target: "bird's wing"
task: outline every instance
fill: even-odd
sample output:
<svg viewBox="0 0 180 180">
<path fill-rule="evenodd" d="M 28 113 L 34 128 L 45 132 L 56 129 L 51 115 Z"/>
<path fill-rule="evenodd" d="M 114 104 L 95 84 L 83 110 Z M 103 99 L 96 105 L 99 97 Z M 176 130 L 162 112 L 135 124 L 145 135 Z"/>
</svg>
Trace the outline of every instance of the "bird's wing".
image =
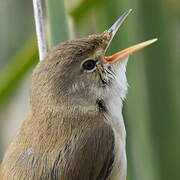
<svg viewBox="0 0 180 180">
<path fill-rule="evenodd" d="M 114 136 L 113 131 L 109 125 L 104 124 L 99 127 L 96 127 L 87 131 L 78 139 L 73 141 L 70 146 L 65 153 L 63 157 L 61 156 L 57 165 L 53 167 L 52 176 L 57 177 L 62 180 L 105 180 L 108 175 L 110 174 L 114 159 Z"/>
<path fill-rule="evenodd" d="M 42 156 L 38 157 L 34 155 L 34 150 L 30 149 L 24 153 L 19 147 L 15 149 L 11 148 L 13 150 L 7 156 L 5 162 L 9 162 L 3 165 L 4 172 L 2 179 L 11 179 L 13 178 L 21 180 L 30 180 L 34 179 L 49 180 L 105 180 L 108 175 L 110 174 L 114 159 L 114 134 L 112 128 L 107 124 L 103 123 L 99 126 L 95 126 L 92 128 L 88 128 L 88 130 L 82 130 L 80 133 L 78 129 L 76 134 L 78 135 L 74 134 L 73 138 L 70 142 L 64 143 L 63 147 L 60 151 L 59 155 L 55 156 L 55 158 L 52 163 L 52 157 L 51 153 L 47 153 Z"/>
</svg>

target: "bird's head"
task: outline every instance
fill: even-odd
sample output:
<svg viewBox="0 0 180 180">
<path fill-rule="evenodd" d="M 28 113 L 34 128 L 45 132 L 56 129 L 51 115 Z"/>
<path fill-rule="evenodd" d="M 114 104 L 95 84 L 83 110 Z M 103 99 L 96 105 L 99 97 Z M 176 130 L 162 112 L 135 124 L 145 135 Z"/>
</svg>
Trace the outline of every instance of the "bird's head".
<svg viewBox="0 0 180 180">
<path fill-rule="evenodd" d="M 99 35 L 94 35 L 84 38 L 66 42 L 61 44 L 51 51 L 47 56 L 36 68 L 33 74 L 32 83 L 32 105 L 35 109 L 39 108 L 43 103 L 43 107 L 48 106 L 57 106 L 62 104 L 72 106 L 80 106 L 84 108 L 90 109 L 96 105 L 99 100 L 111 98 L 114 96 L 120 97 L 120 101 L 125 98 L 127 90 L 127 82 L 125 73 L 126 69 L 126 66 L 129 55 L 147 46 L 156 41 L 156 39 L 144 42 L 118 52 L 112 56 L 106 57 L 106 51 L 110 44 L 116 32 L 122 23 L 130 13 L 130 10 L 121 16 L 109 30 Z"/>
</svg>

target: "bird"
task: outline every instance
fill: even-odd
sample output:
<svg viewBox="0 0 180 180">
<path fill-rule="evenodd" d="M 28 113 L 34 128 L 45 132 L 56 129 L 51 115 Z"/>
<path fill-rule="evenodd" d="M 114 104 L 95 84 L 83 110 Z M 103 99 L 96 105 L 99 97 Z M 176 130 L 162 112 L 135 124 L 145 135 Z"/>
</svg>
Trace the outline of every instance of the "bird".
<svg viewBox="0 0 180 180">
<path fill-rule="evenodd" d="M 126 68 L 129 56 L 133 53 L 155 42 L 158 39 L 153 39 L 130 47 L 120 51 L 110 56 L 106 56 L 106 52 L 114 36 L 121 25 L 131 12 L 129 9 L 107 30 L 100 34 L 96 34 L 83 38 L 72 40 L 62 43 L 51 50 L 47 55 L 44 60 L 37 65 L 32 74 L 31 93 L 30 97 L 31 111 L 29 115 L 22 124 L 19 130 L 6 151 L 0 169 L 0 175 L 2 180 L 125 180 L 127 172 L 126 147 L 126 132 L 122 113 L 123 103 L 128 90 L 128 84 L 126 76 Z"/>
</svg>

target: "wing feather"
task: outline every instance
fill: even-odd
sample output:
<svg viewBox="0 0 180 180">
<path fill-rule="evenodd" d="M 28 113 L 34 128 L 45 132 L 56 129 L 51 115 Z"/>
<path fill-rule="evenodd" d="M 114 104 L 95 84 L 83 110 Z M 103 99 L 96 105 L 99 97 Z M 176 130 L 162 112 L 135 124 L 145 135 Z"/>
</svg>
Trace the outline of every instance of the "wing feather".
<svg viewBox="0 0 180 180">
<path fill-rule="evenodd" d="M 110 126 L 104 123 L 104 124 L 98 127 L 96 127 L 87 131 L 79 138 L 71 144 L 70 148 L 65 154 L 63 158 L 60 162 L 59 160 L 59 165 L 56 167 L 60 167 L 59 172 L 59 179 L 64 180 L 103 180 L 107 178 L 111 171 L 113 162 L 114 160 L 114 136 L 113 131 Z M 61 166 L 62 161 L 66 162 Z"/>
</svg>

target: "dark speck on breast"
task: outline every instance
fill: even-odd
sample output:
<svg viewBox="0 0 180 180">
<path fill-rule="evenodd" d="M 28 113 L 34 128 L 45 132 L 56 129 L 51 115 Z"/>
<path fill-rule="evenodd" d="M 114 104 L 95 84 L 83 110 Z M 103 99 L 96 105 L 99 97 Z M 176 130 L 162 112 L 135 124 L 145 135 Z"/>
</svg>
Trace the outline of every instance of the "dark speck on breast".
<svg viewBox="0 0 180 180">
<path fill-rule="evenodd" d="M 100 111 L 107 111 L 106 105 L 103 99 L 99 98 L 98 98 L 96 102 Z"/>
</svg>

